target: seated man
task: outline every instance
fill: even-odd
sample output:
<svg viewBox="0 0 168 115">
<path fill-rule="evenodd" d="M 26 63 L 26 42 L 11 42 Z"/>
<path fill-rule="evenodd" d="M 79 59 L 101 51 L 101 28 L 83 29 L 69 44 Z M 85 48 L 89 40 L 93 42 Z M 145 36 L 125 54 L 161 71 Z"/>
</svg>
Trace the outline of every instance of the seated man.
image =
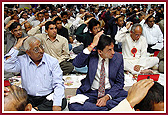
<svg viewBox="0 0 168 115">
<path fill-rule="evenodd" d="M 61 68 L 63 72 L 63 76 L 64 75 L 71 73 L 73 71 L 74 67 L 70 61 L 67 61 L 70 59 L 70 55 L 68 45 L 68 40 L 64 37 L 60 35 L 58 35 L 57 30 L 57 28 L 55 22 L 51 21 L 48 21 L 41 24 L 38 26 L 29 30 L 28 34 L 29 36 L 33 35 L 35 36 L 36 37 L 40 38 L 45 48 L 44 50 L 45 52 L 46 53 L 52 56 L 58 60 Z M 45 24 L 45 32 L 48 34 L 36 34 L 34 35 L 34 34 L 39 28 L 40 30 L 40 26 Z"/>
<path fill-rule="evenodd" d="M 149 73 L 153 72 L 152 70 L 148 70 L 148 68 L 150 68 L 157 64 L 158 64 L 159 60 L 158 57 L 147 57 L 147 45 L 146 38 L 141 35 L 142 33 L 142 29 L 141 25 L 137 23 L 132 26 L 130 33 L 127 33 L 127 32 L 131 25 L 131 23 L 130 23 L 125 27 L 124 27 L 119 31 L 117 33 L 115 37 L 116 41 L 121 42 L 122 42 L 122 52 L 124 59 L 124 70 L 131 72 L 133 74 L 145 73 Z"/>
<path fill-rule="evenodd" d="M 83 50 L 83 52 L 79 53 L 77 57 L 75 58 L 73 62 L 74 66 L 79 67 L 84 67 L 86 64 L 88 67 L 88 72 L 86 78 L 81 81 L 82 85 L 77 89 L 77 94 L 82 94 L 88 97 L 90 98 L 84 102 L 86 103 L 82 104 L 77 103 L 79 102 L 69 104 L 69 110 L 76 111 L 106 111 L 111 109 L 114 107 L 127 96 L 127 92 L 123 89 L 124 83 L 124 79 L 123 60 L 122 56 L 120 53 L 114 52 L 114 44 L 111 38 L 107 36 L 103 35 L 103 30 L 96 35 L 95 36 L 92 44 Z M 92 51 L 95 46 L 97 46 L 97 51 Z"/>
<path fill-rule="evenodd" d="M 164 87 L 160 84 L 158 82 L 154 82 L 154 84 L 149 90 L 147 94 L 143 100 L 141 102 L 134 106 L 134 109 L 137 111 L 164 111 Z"/>
<path fill-rule="evenodd" d="M 26 90 L 17 86 L 13 85 L 14 86 L 9 86 L 7 87 L 9 91 L 8 90 L 7 95 L 3 95 L 5 96 L 4 101 L 4 111 L 31 111 L 32 107 L 32 106 L 28 101 L 28 96 Z"/>
<path fill-rule="evenodd" d="M 122 101 L 114 108 L 110 111 L 140 111 L 164 111 L 164 87 L 160 84 L 156 82 L 152 82 L 154 81 L 151 79 L 144 79 L 146 80 L 141 80 L 135 83 L 131 87 L 128 91 L 128 95 L 127 98 Z"/>
<path fill-rule="evenodd" d="M 62 109 L 60 108 L 64 109 L 62 105 L 66 104 L 66 102 L 67 101 L 63 99 L 64 97 L 64 86 L 62 78 L 62 71 L 60 67 L 57 59 L 45 53 L 43 47 L 41 43 L 41 40 L 35 37 L 32 36 L 28 38 L 27 37 L 19 39 L 15 46 L 5 55 L 4 64 L 4 69 L 9 72 L 20 72 L 21 74 L 22 87 L 27 91 L 29 98 L 29 100 L 33 107 L 35 107 L 39 110 L 49 110 L 58 111 Z M 18 50 L 22 45 L 23 44 L 26 54 L 25 54 L 21 56 L 17 56 L 19 51 Z M 46 97 L 52 93 L 54 91 L 53 98 L 50 99 Z M 65 101 L 65 102 L 62 102 L 62 99 Z M 23 43 L 24 40 L 24 45 Z"/>
</svg>

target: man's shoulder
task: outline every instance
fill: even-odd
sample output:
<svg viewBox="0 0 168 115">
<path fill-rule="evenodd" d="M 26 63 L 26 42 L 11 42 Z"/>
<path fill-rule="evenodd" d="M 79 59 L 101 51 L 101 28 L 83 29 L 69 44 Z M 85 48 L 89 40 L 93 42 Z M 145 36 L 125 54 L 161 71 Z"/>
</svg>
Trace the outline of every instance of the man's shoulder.
<svg viewBox="0 0 168 115">
<path fill-rule="evenodd" d="M 52 64 L 53 63 L 59 63 L 57 59 L 50 55 L 46 53 L 43 54 L 43 55 L 45 59 L 46 62 L 47 60 L 47 62 Z"/>
<path fill-rule="evenodd" d="M 66 41 L 68 40 L 64 37 L 58 34 L 57 34 L 56 38 L 61 40 L 62 41 Z"/>
</svg>

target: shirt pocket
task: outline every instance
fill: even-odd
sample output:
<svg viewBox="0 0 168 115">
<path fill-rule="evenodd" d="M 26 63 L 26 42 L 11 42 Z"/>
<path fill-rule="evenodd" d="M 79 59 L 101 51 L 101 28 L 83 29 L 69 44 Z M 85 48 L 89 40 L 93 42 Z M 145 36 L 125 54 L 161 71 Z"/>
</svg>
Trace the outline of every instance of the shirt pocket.
<svg viewBox="0 0 168 115">
<path fill-rule="evenodd" d="M 42 85 L 43 88 L 47 89 L 51 89 L 52 87 L 52 76 L 49 74 L 43 74 Z"/>
</svg>

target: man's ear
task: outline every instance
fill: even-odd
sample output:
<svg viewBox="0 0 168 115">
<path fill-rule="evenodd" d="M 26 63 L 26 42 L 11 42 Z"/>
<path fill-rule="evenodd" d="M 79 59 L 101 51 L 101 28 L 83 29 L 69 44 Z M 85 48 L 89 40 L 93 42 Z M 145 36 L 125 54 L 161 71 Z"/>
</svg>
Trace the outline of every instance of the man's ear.
<svg viewBox="0 0 168 115">
<path fill-rule="evenodd" d="M 46 33 L 48 33 L 48 30 L 45 30 Z"/>
<path fill-rule="evenodd" d="M 97 50 L 100 55 L 102 54 L 102 51 L 98 49 L 99 50 Z"/>
<path fill-rule="evenodd" d="M 27 50 L 26 53 L 29 57 L 31 56 L 30 51 Z"/>
<path fill-rule="evenodd" d="M 13 30 L 11 30 L 12 36 L 14 34 Z"/>
<path fill-rule="evenodd" d="M 31 111 L 32 110 L 32 106 L 29 102 L 29 104 L 27 104 L 26 108 L 25 106 L 25 111 Z"/>
</svg>

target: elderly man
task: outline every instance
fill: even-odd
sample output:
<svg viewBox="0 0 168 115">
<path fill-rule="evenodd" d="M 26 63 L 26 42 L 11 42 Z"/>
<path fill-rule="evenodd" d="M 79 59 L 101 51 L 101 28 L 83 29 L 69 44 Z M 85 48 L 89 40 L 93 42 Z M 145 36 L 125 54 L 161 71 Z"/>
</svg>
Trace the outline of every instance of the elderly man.
<svg viewBox="0 0 168 115">
<path fill-rule="evenodd" d="M 123 89 L 124 83 L 123 57 L 120 53 L 114 52 L 114 44 L 111 38 L 105 35 L 102 35 L 104 31 L 102 31 L 97 34 L 94 37 L 92 44 L 83 50 L 83 52 L 79 53 L 77 57 L 75 58 L 73 62 L 74 66 L 79 67 L 83 67 L 87 65 L 88 66 L 88 70 L 86 78 L 81 81 L 81 85 L 77 90 L 77 96 L 81 95 L 85 97 L 86 95 L 88 98 L 88 100 L 81 100 L 85 98 L 81 98 L 80 102 L 76 100 L 68 106 L 70 110 L 81 111 L 106 111 L 111 109 L 114 107 L 127 96 L 127 92 Z M 97 51 L 92 51 L 95 46 L 97 46 Z M 82 104 L 78 104 L 82 101 L 86 101 Z M 71 98 L 70 101 L 71 103 Z"/>
<path fill-rule="evenodd" d="M 141 37 L 142 32 L 142 28 L 140 24 L 137 23 L 132 26 L 130 33 L 127 33 L 127 32 L 130 27 L 132 23 L 132 22 L 128 24 L 127 25 L 127 26 L 122 28 L 120 31 L 118 31 L 115 37 L 115 40 L 119 42 L 122 42 L 122 52 L 124 59 L 124 70 L 131 72 L 133 74 L 145 73 L 152 72 L 152 70 L 148 70 L 148 68 L 150 68 L 157 64 L 158 64 L 159 60 L 157 57 L 147 57 L 147 47 L 146 38 L 142 36 Z"/>
<path fill-rule="evenodd" d="M 32 36 L 28 38 L 27 37 L 19 39 L 16 45 L 11 49 L 9 53 L 5 55 L 4 68 L 6 71 L 11 72 L 20 72 L 21 74 L 22 87 L 27 91 L 29 98 L 29 100 L 33 107 L 34 107 L 39 110 L 47 110 L 60 111 L 62 107 L 63 110 L 63 104 L 66 104 L 66 101 L 64 97 L 64 86 L 62 78 L 62 71 L 59 65 L 59 64 L 58 60 L 49 55 L 45 53 L 44 52 L 43 45 L 41 44 L 41 40 L 35 37 Z M 22 43 L 27 54 L 25 54 L 21 56 L 17 56 L 19 51 L 18 50 L 22 45 Z M 47 97 L 54 92 L 53 97 L 54 98 L 52 98 Z"/>
</svg>

